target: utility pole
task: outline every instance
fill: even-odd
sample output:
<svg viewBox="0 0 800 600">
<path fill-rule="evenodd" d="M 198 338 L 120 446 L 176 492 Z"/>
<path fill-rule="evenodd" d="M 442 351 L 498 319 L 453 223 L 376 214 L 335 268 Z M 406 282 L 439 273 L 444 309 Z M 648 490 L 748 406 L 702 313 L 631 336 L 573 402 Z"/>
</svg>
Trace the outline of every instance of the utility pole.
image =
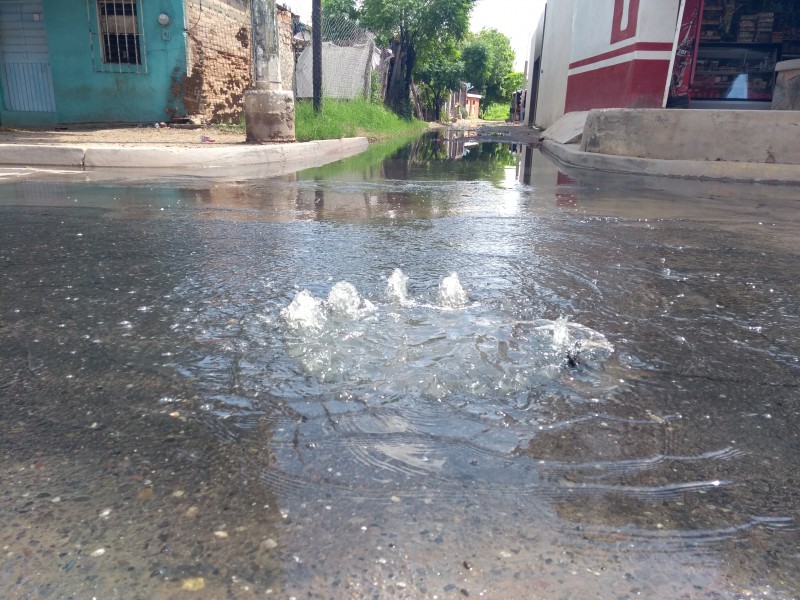
<svg viewBox="0 0 800 600">
<path fill-rule="evenodd" d="M 275 0 L 251 0 L 252 53 L 254 80 L 254 88 L 244 91 L 244 109 L 246 125 L 246 140 L 252 143 L 279 142 L 295 142 L 295 115 L 294 96 L 292 91 L 281 89 L 279 40 Z"/>
<path fill-rule="evenodd" d="M 322 109 L 322 13 L 321 0 L 312 0 L 312 73 L 313 95 L 313 105 L 315 113 L 319 113 Z"/>
</svg>

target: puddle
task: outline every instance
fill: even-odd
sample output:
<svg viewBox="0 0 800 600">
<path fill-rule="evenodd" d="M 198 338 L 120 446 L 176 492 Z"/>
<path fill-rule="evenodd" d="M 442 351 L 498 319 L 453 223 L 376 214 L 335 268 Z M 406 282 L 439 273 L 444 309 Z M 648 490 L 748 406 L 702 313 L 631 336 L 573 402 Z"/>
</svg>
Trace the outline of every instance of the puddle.
<svg viewBox="0 0 800 600">
<path fill-rule="evenodd" d="M 602 180 L 566 179 L 541 157 L 533 157 L 525 184 L 508 148 L 452 139 L 410 146 L 369 164 L 348 161 L 289 177 L 226 184 L 47 180 L 8 181 L 0 185 L 0 405 L 1 506 L 0 595 L 8 597 L 188 598 L 192 597 L 491 598 L 790 598 L 798 595 L 798 384 L 800 369 L 797 252 L 788 235 L 800 222 L 800 209 L 783 196 L 759 209 L 763 188 L 715 190 L 703 184 L 668 191 L 641 184 L 626 192 Z"/>
</svg>

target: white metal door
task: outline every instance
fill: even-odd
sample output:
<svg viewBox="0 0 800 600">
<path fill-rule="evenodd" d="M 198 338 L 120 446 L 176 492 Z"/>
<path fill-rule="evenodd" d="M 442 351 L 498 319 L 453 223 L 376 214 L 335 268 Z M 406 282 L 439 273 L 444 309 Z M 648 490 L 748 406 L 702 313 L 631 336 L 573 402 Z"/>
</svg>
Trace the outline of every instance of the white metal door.
<svg viewBox="0 0 800 600">
<path fill-rule="evenodd" d="M 41 0 L 0 0 L 0 85 L 2 85 L 4 106 L 7 111 L 32 112 L 55 112 L 56 109 L 45 27 L 43 6 Z"/>
</svg>

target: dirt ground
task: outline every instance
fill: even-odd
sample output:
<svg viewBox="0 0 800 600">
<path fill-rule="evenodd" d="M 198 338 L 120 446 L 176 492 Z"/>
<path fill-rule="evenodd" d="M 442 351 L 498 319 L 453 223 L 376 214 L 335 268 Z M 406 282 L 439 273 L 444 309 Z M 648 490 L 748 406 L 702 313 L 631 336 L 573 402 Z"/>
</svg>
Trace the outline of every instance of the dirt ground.
<svg viewBox="0 0 800 600">
<path fill-rule="evenodd" d="M 139 145 L 155 144 L 186 147 L 213 144 L 245 144 L 245 134 L 208 127 L 193 129 L 147 126 L 139 126 L 106 128 L 70 127 L 42 130 L 29 130 L 0 127 L 0 144 L 73 144 L 77 145 L 94 144 Z M 203 141 L 204 136 L 214 141 Z"/>
<path fill-rule="evenodd" d="M 167 126 L 141 125 L 142 126 L 112 127 L 69 126 L 43 130 L 16 129 L 0 126 L 0 144 L 50 144 L 95 145 L 110 144 L 127 146 L 144 145 L 163 145 L 181 147 L 242 144 L 246 143 L 245 133 L 207 126 L 191 129 Z M 475 129 L 479 135 L 489 141 L 530 144 L 538 143 L 540 132 L 518 123 L 513 124 L 497 122 L 479 121 L 461 121 L 448 127 L 459 129 Z"/>
</svg>

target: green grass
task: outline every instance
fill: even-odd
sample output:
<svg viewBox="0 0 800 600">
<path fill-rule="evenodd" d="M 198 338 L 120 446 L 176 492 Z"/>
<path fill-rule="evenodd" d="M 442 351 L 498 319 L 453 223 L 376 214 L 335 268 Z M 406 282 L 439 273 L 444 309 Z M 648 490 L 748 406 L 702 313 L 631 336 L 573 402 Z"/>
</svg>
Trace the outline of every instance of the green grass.
<svg viewBox="0 0 800 600">
<path fill-rule="evenodd" d="M 491 103 L 484 111 L 481 118 L 485 120 L 498 121 L 504 121 L 509 119 L 510 115 L 510 103 L 507 104 L 503 103 Z"/>
<path fill-rule="evenodd" d="M 362 136 L 367 137 L 371 140 L 379 140 L 420 133 L 427 129 L 427 124 L 417 120 L 408 121 L 400 118 L 384 107 L 365 100 L 340 100 L 324 99 L 320 115 L 314 113 L 312 100 L 297 100 L 295 108 L 296 114 L 295 121 L 296 137 L 298 141 L 305 141 Z"/>
</svg>

